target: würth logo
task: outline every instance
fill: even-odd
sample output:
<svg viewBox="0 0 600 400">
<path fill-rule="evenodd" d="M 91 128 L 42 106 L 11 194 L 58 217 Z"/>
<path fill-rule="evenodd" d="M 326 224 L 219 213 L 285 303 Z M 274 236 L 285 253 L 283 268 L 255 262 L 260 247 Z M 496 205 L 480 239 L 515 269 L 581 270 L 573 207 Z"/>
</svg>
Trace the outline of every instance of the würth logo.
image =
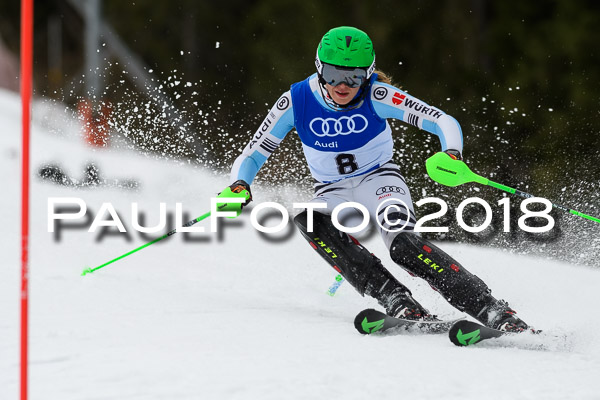
<svg viewBox="0 0 600 400">
<path fill-rule="evenodd" d="M 393 97 L 392 100 L 393 104 L 397 105 L 401 105 L 403 101 L 406 97 L 406 95 L 396 92 Z"/>
</svg>

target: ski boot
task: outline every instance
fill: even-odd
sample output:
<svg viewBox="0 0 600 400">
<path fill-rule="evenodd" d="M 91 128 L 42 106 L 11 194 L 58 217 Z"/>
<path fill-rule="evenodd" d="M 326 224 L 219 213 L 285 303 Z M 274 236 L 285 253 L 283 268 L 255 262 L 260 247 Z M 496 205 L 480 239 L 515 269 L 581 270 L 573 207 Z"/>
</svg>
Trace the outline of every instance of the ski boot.
<svg viewBox="0 0 600 400">
<path fill-rule="evenodd" d="M 393 317 L 410 320 L 433 321 L 437 321 L 439 320 L 436 315 L 430 314 L 428 310 L 422 306 L 414 299 L 409 291 L 399 290 L 395 290 L 385 301 L 386 314 Z"/>
<path fill-rule="evenodd" d="M 480 313 L 478 319 L 487 326 L 501 331 L 515 333 L 520 333 L 530 329 L 533 331 L 529 326 L 516 315 L 516 312 L 509 307 L 507 302 L 503 300 L 498 300 L 485 307 Z"/>
</svg>

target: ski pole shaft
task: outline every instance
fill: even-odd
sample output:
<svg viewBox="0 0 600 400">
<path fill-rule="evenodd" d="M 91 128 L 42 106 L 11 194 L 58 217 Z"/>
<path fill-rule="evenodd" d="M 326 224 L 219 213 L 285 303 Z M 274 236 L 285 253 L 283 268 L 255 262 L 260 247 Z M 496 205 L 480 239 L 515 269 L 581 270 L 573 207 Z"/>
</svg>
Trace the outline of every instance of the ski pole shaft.
<svg viewBox="0 0 600 400">
<path fill-rule="evenodd" d="M 524 198 L 530 198 L 537 197 L 530 194 L 489 180 L 486 184 L 493 187 Z M 600 219 L 569 208 L 565 206 L 553 203 L 551 203 L 553 207 L 580 217 L 600 223 Z"/>
<path fill-rule="evenodd" d="M 109 261 L 101 265 L 94 268 L 87 267 L 83 270 L 82 275 L 83 276 L 89 273 L 91 273 L 121 259 L 126 257 L 153 244 L 162 240 L 177 233 L 177 229 L 173 229 L 168 233 L 149 242 L 116 258 Z M 182 225 L 182 227 L 188 227 L 194 225 L 194 224 L 203 220 L 212 214 L 208 212 L 201 216 Z"/>
<path fill-rule="evenodd" d="M 471 171 L 467 165 L 462 161 L 454 159 L 444 152 L 438 152 L 426 160 L 426 168 L 429 175 L 433 180 L 443 185 L 453 187 L 472 182 L 490 186 L 525 198 L 531 198 L 535 196 L 490 180 L 479 175 Z M 558 204 L 552 203 L 553 207 L 583 218 L 600 223 L 600 219 L 569 208 Z"/>
<path fill-rule="evenodd" d="M 337 280 L 329 287 L 327 294 L 333 297 L 341 285 L 344 281 L 344 278 L 340 275 L 342 274 L 338 274 L 335 279 Z"/>
</svg>

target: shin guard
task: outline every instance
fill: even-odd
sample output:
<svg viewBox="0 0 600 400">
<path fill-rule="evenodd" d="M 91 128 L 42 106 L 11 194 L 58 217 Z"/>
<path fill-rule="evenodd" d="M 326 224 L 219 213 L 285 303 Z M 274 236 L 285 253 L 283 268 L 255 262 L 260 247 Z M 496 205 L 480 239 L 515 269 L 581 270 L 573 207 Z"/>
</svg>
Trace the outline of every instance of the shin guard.
<svg viewBox="0 0 600 400">
<path fill-rule="evenodd" d="M 410 291 L 403 285 L 387 270 L 383 267 L 379 259 L 362 246 L 356 239 L 334 227 L 329 216 L 317 212 L 313 212 L 313 232 L 307 232 L 307 212 L 303 211 L 295 217 L 294 221 L 303 235 L 314 249 L 362 295 L 366 294 L 375 298 L 387 310 L 390 306 L 390 301 L 397 297 L 399 293 L 407 293 L 410 298 Z"/>
<path fill-rule="evenodd" d="M 392 259 L 410 274 L 424 279 L 452 305 L 458 309 L 480 320 L 482 311 L 492 302 L 496 301 L 491 295 L 491 291 L 481 279 L 471 273 L 442 250 L 428 241 L 413 233 L 399 233 L 390 246 L 390 254 Z"/>
</svg>

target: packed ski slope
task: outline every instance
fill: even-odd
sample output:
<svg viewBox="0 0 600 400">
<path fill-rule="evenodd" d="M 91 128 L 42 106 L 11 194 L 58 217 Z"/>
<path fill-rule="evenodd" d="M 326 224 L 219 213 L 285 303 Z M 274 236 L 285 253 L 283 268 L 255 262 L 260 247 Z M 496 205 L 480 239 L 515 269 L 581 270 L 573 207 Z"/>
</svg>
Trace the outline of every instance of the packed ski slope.
<svg viewBox="0 0 600 400">
<path fill-rule="evenodd" d="M 429 399 L 600 399 L 600 325 L 597 308 L 600 303 L 600 270 L 528 257 L 497 250 L 442 243 L 442 247 L 485 280 L 499 297 L 507 298 L 526 321 L 549 333 L 545 336 L 466 348 L 454 347 L 445 335 L 376 337 L 361 337 L 353 327 L 353 318 L 362 308 L 378 306 L 373 300 L 361 297 L 345 283 L 333 298 L 325 293 L 336 275 L 290 226 L 290 236 L 268 241 L 251 227 L 248 213 L 223 225 L 219 234 L 176 235 L 82 278 L 83 267 L 94 267 L 147 242 L 132 228 L 131 203 L 136 202 L 147 217 L 146 226 L 157 224 L 160 201 L 172 212 L 179 201 L 192 218 L 208 211 L 209 201 L 229 179 L 173 162 L 153 160 L 130 151 L 87 148 L 66 122 L 60 135 L 48 128 L 62 119 L 61 113 L 38 105 L 34 110 L 32 177 L 44 163 L 59 163 L 68 175 L 81 178 L 85 164 L 94 160 L 103 176 L 112 179 L 136 179 L 141 183 L 137 191 L 106 187 L 76 189 L 33 179 L 31 201 L 30 399 L 353 399 L 376 398 Z M 19 243 L 20 113 L 17 95 L 0 92 L 0 168 L 3 172 L 0 243 L 4 262 L 0 268 L 0 400 L 18 398 L 19 334 Z M 111 235 L 101 237 L 82 228 L 62 230 L 60 242 L 47 230 L 48 197 L 75 197 L 84 199 L 93 218 L 103 202 L 113 203 L 130 235 Z M 445 319 L 461 316 L 424 283 L 393 266 L 377 236 L 365 243 L 413 292 L 422 303 Z M 273 189 L 255 187 L 255 203 L 275 200 L 291 208 L 291 202 L 308 200 L 311 194 L 288 191 L 275 198 Z"/>
</svg>

